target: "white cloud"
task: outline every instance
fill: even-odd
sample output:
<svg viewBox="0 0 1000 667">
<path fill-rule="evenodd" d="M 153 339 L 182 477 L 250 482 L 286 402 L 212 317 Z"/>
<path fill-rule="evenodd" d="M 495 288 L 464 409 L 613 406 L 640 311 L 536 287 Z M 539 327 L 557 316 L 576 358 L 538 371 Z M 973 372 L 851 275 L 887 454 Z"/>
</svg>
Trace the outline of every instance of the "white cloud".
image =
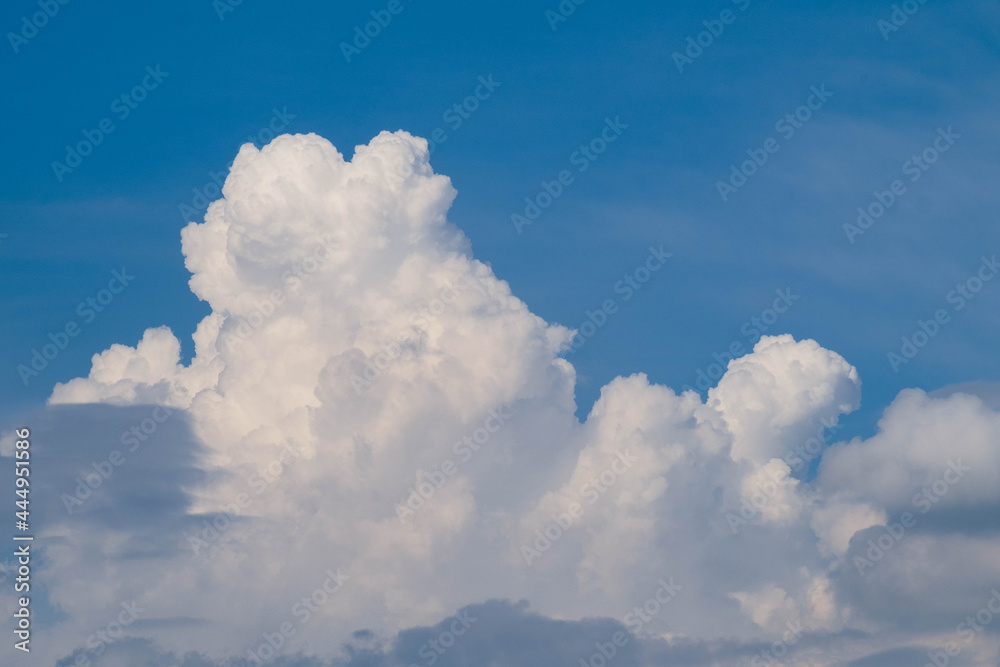
<svg viewBox="0 0 1000 667">
<path fill-rule="evenodd" d="M 932 398 L 919 389 L 903 390 L 887 410 L 879 423 L 879 432 L 869 440 L 834 449 L 823 460 L 819 482 L 827 491 L 839 490 L 884 506 L 921 512 L 927 501 L 936 507 L 974 506 L 978 503 L 1000 503 L 1000 448 L 997 437 L 1000 432 L 1000 412 L 991 408 L 975 395 L 956 393 L 940 398 Z M 914 499 L 925 487 L 931 491 L 926 502 Z"/>
<path fill-rule="evenodd" d="M 854 504 L 833 501 L 827 503 L 813 512 L 810 524 L 819 539 L 819 550 L 825 555 L 842 555 L 847 551 L 851 538 L 858 532 L 872 526 L 885 525 L 887 521 L 887 516 L 884 510 L 879 510 L 867 504 Z"/>
<path fill-rule="evenodd" d="M 733 459 L 744 458 L 761 464 L 772 458 L 784 458 L 791 448 L 804 442 L 816 432 L 816 421 L 833 419 L 858 407 L 860 403 L 860 381 L 856 370 L 837 354 L 822 348 L 814 341 L 809 340 L 796 343 L 790 335 L 765 337 L 754 347 L 754 353 L 730 362 L 726 373 L 715 388 L 709 391 L 709 402 L 722 413 L 733 435 Z"/>
<path fill-rule="evenodd" d="M 975 468 L 941 500 L 968 508 L 997 502 L 999 413 L 966 394 L 933 399 L 917 391 L 901 393 L 870 440 L 837 445 L 825 455 L 817 481 L 795 480 L 783 458 L 827 423 L 860 405 L 859 373 L 838 354 L 787 335 L 762 338 L 751 354 L 733 361 L 705 404 L 695 392 L 677 394 L 639 374 L 609 382 L 583 424 L 575 418 L 574 369 L 562 356 L 573 332 L 533 315 L 489 266 L 473 258 L 466 237 L 445 218 L 455 193 L 448 179 L 429 168 L 426 141 L 399 132 L 381 134 L 347 161 L 329 142 L 315 135 L 282 136 L 263 148 L 242 147 L 218 201 L 182 232 L 192 291 L 213 308 L 195 333 L 196 355 L 189 365 L 180 364 L 180 343 L 167 328 L 149 329 L 135 348 L 118 345 L 95 357 L 90 375 L 55 387 L 50 403 L 166 404 L 183 412 L 203 449 L 197 461 L 210 475 L 206 483 L 189 487 L 192 504 L 174 535 L 181 552 L 136 564 L 109 547 L 101 566 L 115 568 L 118 585 L 159 619 L 135 629 L 174 653 L 192 649 L 217 657 L 242 654 L 288 617 L 296 601 L 320 585 L 327 569 L 341 567 L 351 579 L 284 648 L 333 655 L 354 629 L 371 628 L 385 635 L 416 624 L 434 624 L 460 607 L 492 598 L 528 599 L 541 613 L 560 618 L 616 616 L 649 598 L 661 577 L 675 578 L 684 591 L 643 629 L 675 641 L 773 641 L 791 620 L 821 632 L 869 631 L 869 615 L 886 618 L 853 583 L 848 556 L 856 534 L 880 523 L 944 470 L 946 458 L 960 457 Z M 71 618 L 87 618 L 102 579 L 85 576 L 100 565 L 66 550 L 50 550 L 46 577 L 74 584 L 52 588 L 52 600 Z M 241 495 L 251 500 L 199 557 L 188 550 L 188 538 Z M 396 506 L 427 474 L 446 469 L 418 512 L 401 523 Z M 776 490 L 737 536 L 729 528 L 725 516 L 772 482 Z M 494 409 L 512 415 L 468 456 L 462 452 Z M 81 523 L 62 516 L 49 530 L 71 544 L 83 540 Z M 548 545 L 528 564 L 522 551 L 555 523 Z M 915 536 L 905 550 L 933 570 L 914 545 L 945 538 L 932 534 Z M 198 614 L 197 628 L 163 622 Z M 288 445 L 297 455 L 268 472 Z M 919 583 L 907 581 L 908 595 L 919 595 Z"/>
</svg>

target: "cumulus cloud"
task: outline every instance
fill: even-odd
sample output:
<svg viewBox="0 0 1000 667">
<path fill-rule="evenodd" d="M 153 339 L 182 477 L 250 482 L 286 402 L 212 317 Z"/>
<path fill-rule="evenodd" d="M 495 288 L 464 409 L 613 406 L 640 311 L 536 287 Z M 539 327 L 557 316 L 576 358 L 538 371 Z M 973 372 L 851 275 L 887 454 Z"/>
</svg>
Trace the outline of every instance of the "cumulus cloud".
<svg viewBox="0 0 1000 667">
<path fill-rule="evenodd" d="M 806 441 L 815 430 L 814 422 L 821 420 L 834 420 L 841 414 L 855 410 L 860 405 L 860 382 L 857 371 L 836 353 L 824 349 L 811 340 L 792 345 L 791 335 L 765 337 L 755 346 L 754 353 L 730 362 L 726 374 L 709 393 L 710 402 L 723 416 L 733 436 L 732 456 L 762 463 L 771 458 L 783 458 L 791 447 Z"/>
<path fill-rule="evenodd" d="M 108 448 L 129 447 L 129 436 L 151 444 L 108 478 L 79 513 L 56 505 L 40 536 L 52 615 L 44 625 L 54 659 L 93 652 L 87 636 L 107 624 L 116 605 L 133 600 L 147 612 L 106 649 L 109 656 L 147 655 L 151 664 L 227 664 L 283 636 L 273 664 L 426 665 L 418 640 L 451 627 L 456 611 L 474 605 L 489 619 L 439 658 L 446 664 L 579 664 L 628 623 L 620 664 L 727 664 L 780 649 L 788 664 L 841 664 L 883 652 L 920 647 L 948 632 L 959 609 L 975 612 L 993 582 L 997 537 L 941 520 L 948 512 L 993 511 L 1000 493 L 997 406 L 965 392 L 936 396 L 907 390 L 888 408 L 874 437 L 835 445 L 824 453 L 817 478 L 793 475 L 788 454 L 860 404 L 861 379 L 847 360 L 813 341 L 766 335 L 747 356 L 733 361 L 705 402 L 694 392 L 677 393 L 639 374 L 610 381 L 583 423 L 575 417 L 575 369 L 563 356 L 574 332 L 535 316 L 487 264 L 474 258 L 467 238 L 446 217 L 456 191 L 429 165 L 427 143 L 404 132 L 382 133 L 348 159 L 318 135 L 280 136 L 261 150 L 247 144 L 239 152 L 217 200 L 181 233 L 191 290 L 213 309 L 194 332 L 196 356 L 183 365 L 177 336 L 167 328 L 150 328 L 132 348 L 123 343 L 95 356 L 89 376 L 55 386 L 44 418 L 55 425 L 49 441 L 65 489 L 87 474 L 94 448 L 74 449 L 74 419 Z M 854 559 L 907 509 L 918 519 L 870 568 L 859 572 Z M 920 631 L 891 611 L 921 603 Z M 928 584 L 960 558 L 973 563 L 941 585 Z M 655 597 L 665 577 L 681 587 L 668 604 Z M 154 503 L 134 493 L 156 479 L 164 495 Z M 151 415 L 158 405 L 173 411 L 168 427 Z M 987 651 L 991 630 L 975 637 L 975 651 Z M 511 653 L 522 638 L 537 654 Z M 496 601 L 525 599 L 534 611 Z M 155 527 L 152 548 L 137 545 Z"/>
</svg>

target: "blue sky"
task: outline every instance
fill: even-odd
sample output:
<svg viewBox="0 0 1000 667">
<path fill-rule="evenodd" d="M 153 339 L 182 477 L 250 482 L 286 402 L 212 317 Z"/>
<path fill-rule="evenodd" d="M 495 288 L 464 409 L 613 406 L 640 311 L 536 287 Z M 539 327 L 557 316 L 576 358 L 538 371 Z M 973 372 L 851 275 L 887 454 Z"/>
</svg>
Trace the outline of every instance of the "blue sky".
<svg viewBox="0 0 1000 667">
<path fill-rule="evenodd" d="M 28 422 L 52 444 L 44 519 L 58 539 L 42 549 L 53 595 L 39 599 L 40 623 L 73 638 L 101 621 L 84 613 L 75 572 L 116 572 L 114 604 L 134 594 L 153 610 L 121 653 L 180 656 L 188 638 L 171 581 L 209 581 L 205 595 L 242 595 L 247 617 L 211 617 L 219 633 L 190 639 L 213 660 L 241 653 L 288 610 L 252 605 L 314 586 L 315 554 L 334 554 L 355 579 L 357 617 L 335 617 L 356 647 L 343 664 L 394 665 L 461 608 L 475 608 L 529 644 L 539 618 L 579 656 L 598 634 L 620 629 L 622 605 L 651 596 L 656 577 L 677 574 L 687 592 L 623 658 L 631 664 L 716 664 L 760 653 L 783 631 L 775 619 L 793 606 L 812 630 L 798 650 L 836 653 L 843 664 L 910 664 L 995 580 L 997 459 L 1000 303 L 998 202 L 1000 5 L 986 1 L 783 3 L 752 0 L 611 3 L 607 0 L 313 3 L 216 0 L 102 4 L 70 0 L 35 30 L 38 0 L 13 0 L 0 13 L 4 35 L 0 199 L 0 341 L 0 425 L 4 434 Z M 622 500 L 539 565 L 519 563 L 515 538 L 532 531 L 606 453 L 631 442 L 621 433 L 637 433 L 644 475 L 622 497 L 652 498 L 639 510 Z M 246 570 L 191 560 L 186 539 L 272 457 L 278 433 L 300 442 L 313 465 L 293 467 L 253 512 L 295 515 L 291 537 L 244 517 L 232 554 L 255 554 Z M 501 405 L 516 418 L 438 500 L 447 522 L 422 509 L 419 538 L 397 526 L 390 505 Z M 174 447 L 129 464 L 77 518 L 58 500 L 92 459 L 104 460 L 118 430 L 138 423 L 161 401 L 184 415 L 157 436 Z M 979 467 L 887 560 L 875 580 L 855 578 L 850 560 L 935 477 L 953 448 Z M 345 379 L 373 360 L 405 309 L 438 293 L 441 275 L 470 279 L 470 289 L 409 348 L 428 353 L 391 366 L 368 393 L 351 391 Z M 786 480 L 794 488 L 731 540 L 725 516 L 816 423 L 840 416 L 839 447 Z M 251 342 L 258 356 L 214 351 L 258 288 L 277 284 L 293 304 Z M 348 244 L 300 294 L 268 273 L 301 257 L 315 215 Z M 403 187 L 386 175 L 399 159 L 422 163 L 421 147 L 396 130 L 434 139 L 429 160 L 458 196 L 422 172 Z M 726 375 L 710 405 L 668 397 L 658 389 L 715 386 L 729 354 L 745 356 L 762 334 L 778 335 Z M 444 257 L 455 241 L 434 216 L 443 210 L 490 272 Z M 444 662 L 483 661 L 509 648 L 482 637 Z M 236 161 L 219 225 L 198 225 Z M 912 578 L 951 562 L 946 589 L 908 587 Z M 314 629 L 300 651 L 326 661 L 335 639 Z M 107 563 L 90 554 L 94 539 L 129 534 Z M 286 557 L 291 539 L 288 582 L 255 571 Z M 24 381 L 35 350 L 54 357 Z M 584 343 L 561 351 L 565 330 L 580 329 Z M 837 619 L 806 606 L 828 595 Z M 201 321 L 206 348 L 196 356 L 192 335 Z M 180 343 L 183 370 L 171 365 L 173 335 Z M 483 561 L 497 574 L 482 578 L 471 564 Z M 67 638 L 57 656 L 85 650 Z M 275 133 L 320 135 L 282 139 L 265 149 Z M 163 579 L 128 569 L 149 564 Z M 509 300 L 494 276 L 528 307 Z M 642 540 L 626 530 L 653 525 Z M 256 580 L 244 590 L 232 571 Z"/>
<path fill-rule="evenodd" d="M 134 341 L 152 323 L 174 327 L 190 355 L 189 332 L 208 309 L 190 294 L 176 240 L 185 221 L 177 208 L 230 164 L 239 145 L 271 121 L 273 108 L 293 114 L 286 131 L 319 133 L 347 154 L 381 129 L 405 129 L 424 137 L 443 126 L 448 136 L 431 157 L 435 171 L 449 175 L 460 193 L 450 216 L 472 240 L 473 248 L 540 316 L 576 328 L 623 276 L 644 260 L 647 246 L 662 244 L 675 255 L 670 264 L 572 358 L 580 373 L 579 401 L 588 410 L 600 386 L 616 375 L 644 370 L 656 381 L 680 388 L 735 341 L 748 342 L 739 329 L 772 302 L 775 289 L 789 287 L 802 298 L 773 327 L 836 349 L 858 368 L 864 383 L 864 428 L 900 388 L 999 378 L 1000 362 L 989 343 L 995 338 L 1000 290 L 987 288 L 916 358 L 895 374 L 885 356 L 942 304 L 946 293 L 1000 245 L 995 223 L 997 126 L 995 121 L 996 7 L 990 3 L 930 2 L 885 41 L 876 24 L 892 12 L 880 3 L 798 3 L 793 11 L 777 2 L 754 2 L 742 13 L 735 3 L 634 3 L 626 9 L 590 0 L 552 30 L 540 2 L 403 4 L 404 10 L 349 64 L 338 47 L 380 7 L 351 3 L 334 7 L 244 2 L 220 20 L 210 2 L 99 6 L 69 3 L 33 38 L 6 56 L 3 204 L 2 280 L 8 287 L 3 353 L 5 413 L 44 399 L 53 383 L 84 373 L 91 355 L 113 343 Z M 137 280 L 25 389 L 15 369 L 71 318 L 78 303 L 104 286 L 112 268 L 134 270 Z M 869 231 L 850 245 L 842 227 L 901 175 L 902 163 L 931 144 L 938 128 L 952 126 L 962 139 Z M 517 233 L 509 217 L 569 164 L 570 154 L 599 134 L 606 117 L 618 117 L 629 126 L 534 224 Z M 105 116 L 116 122 L 115 131 L 60 184 L 50 167 Z M 715 185 L 770 136 L 780 139 L 781 149 L 725 203 Z M 728 7 L 737 17 L 681 74 L 670 56 Z M 170 75 L 123 121 L 111 112 L 110 103 L 157 65 Z M 834 95 L 788 141 L 774 129 L 776 121 L 806 102 L 811 86 L 825 85 Z M 490 74 L 502 85 L 454 131 L 441 116 Z M 7 4 L 4 25 L 15 27 L 34 4 Z"/>
</svg>

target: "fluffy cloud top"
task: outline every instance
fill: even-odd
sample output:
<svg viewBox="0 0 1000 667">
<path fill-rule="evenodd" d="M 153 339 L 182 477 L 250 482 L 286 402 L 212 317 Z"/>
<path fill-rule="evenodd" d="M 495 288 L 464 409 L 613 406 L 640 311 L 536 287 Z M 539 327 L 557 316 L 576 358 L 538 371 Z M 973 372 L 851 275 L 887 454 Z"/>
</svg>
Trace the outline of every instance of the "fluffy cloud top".
<svg viewBox="0 0 1000 667">
<path fill-rule="evenodd" d="M 781 646 L 786 664 L 842 664 L 884 651 L 924 649 L 946 640 L 963 613 L 976 613 L 997 581 L 997 536 L 934 518 L 940 512 L 995 512 L 1000 498 L 1000 412 L 967 392 L 934 398 L 916 390 L 901 393 L 870 440 L 838 444 L 825 453 L 814 480 L 788 454 L 860 404 L 857 370 L 836 353 L 786 335 L 762 338 L 752 353 L 734 362 L 704 403 L 693 391 L 679 394 L 638 374 L 609 382 L 583 424 L 575 418 L 574 369 L 562 356 L 574 332 L 533 315 L 487 265 L 473 258 L 467 238 L 445 217 L 455 193 L 448 179 L 431 171 L 426 142 L 403 132 L 383 132 L 349 160 L 317 135 L 281 136 L 260 150 L 248 144 L 238 154 L 219 199 L 181 234 L 191 290 L 213 308 L 194 334 L 197 355 L 185 366 L 176 337 L 167 328 L 149 329 L 134 348 L 119 344 L 94 357 L 91 374 L 54 387 L 50 403 L 126 405 L 137 431 L 162 451 L 183 453 L 190 462 L 170 485 L 172 514 L 158 522 L 160 547 L 144 554 L 130 538 L 137 525 L 95 510 L 131 481 L 155 479 L 157 470 L 127 461 L 81 508 L 55 508 L 43 532 L 48 601 L 58 612 L 48 625 L 54 658 L 87 652 L 87 630 L 128 599 L 147 610 L 109 654 L 141 649 L 197 664 L 248 656 L 286 623 L 293 629 L 277 653 L 348 662 L 358 630 L 394 644 L 362 664 L 427 664 L 405 628 L 446 624 L 457 609 L 492 599 L 526 600 L 537 613 L 569 622 L 598 616 L 619 619 L 587 626 L 593 639 L 560 654 L 575 665 L 623 624 L 631 641 L 647 641 L 646 659 L 631 645 L 620 650 L 630 664 L 729 664 Z M 916 518 L 868 568 L 857 566 L 869 547 L 907 510 Z M 143 426 L 154 404 L 182 416 L 184 435 Z M 991 629 L 960 645 L 966 656 L 996 656 Z M 482 664 L 472 641 L 440 664 Z M 69 457 L 65 482 L 87 473 L 85 460 Z M 901 622 L 901 606 L 922 605 L 921 623 Z M 667 603 L 661 600 L 664 579 L 680 587 Z M 940 495 L 933 484 L 961 459 Z M 974 566 L 950 571 L 960 557 Z"/>
</svg>

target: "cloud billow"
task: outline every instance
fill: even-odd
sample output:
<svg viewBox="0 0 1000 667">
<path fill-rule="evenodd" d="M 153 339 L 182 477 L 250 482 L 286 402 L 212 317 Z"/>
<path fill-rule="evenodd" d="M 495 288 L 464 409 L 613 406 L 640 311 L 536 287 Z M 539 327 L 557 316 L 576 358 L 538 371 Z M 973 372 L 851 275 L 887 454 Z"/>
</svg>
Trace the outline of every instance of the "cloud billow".
<svg viewBox="0 0 1000 667">
<path fill-rule="evenodd" d="M 939 636 L 982 606 L 997 578 L 995 533 L 973 531 L 961 544 L 950 540 L 931 512 L 987 512 L 998 505 L 1000 413 L 971 392 L 932 396 L 907 389 L 887 410 L 873 438 L 840 443 L 823 453 L 815 480 L 792 476 L 787 455 L 860 404 L 861 380 L 849 362 L 814 341 L 767 335 L 728 369 L 706 398 L 651 383 L 643 373 L 611 380 L 583 423 L 575 417 L 575 370 L 566 358 L 574 331 L 536 316 L 486 264 L 474 258 L 467 237 L 446 218 L 456 191 L 429 164 L 426 140 L 384 131 L 347 160 L 327 140 L 315 135 L 282 135 L 261 149 L 245 144 L 202 222 L 192 221 L 181 233 L 192 292 L 213 309 L 194 331 L 195 357 L 183 365 L 178 340 L 168 328 L 149 328 L 135 347 L 116 345 L 95 357 L 89 375 L 54 387 L 50 412 L 74 404 L 84 432 L 98 432 L 113 411 L 167 408 L 178 416 L 148 438 L 164 444 L 143 462 L 139 452 L 106 480 L 107 501 L 91 501 L 41 530 L 50 602 L 63 615 L 47 627 L 53 660 L 77 653 L 116 606 L 134 599 L 147 612 L 105 656 L 147 655 L 151 665 L 237 664 L 286 624 L 273 665 L 424 665 L 419 649 L 465 608 L 484 617 L 435 659 L 437 665 L 584 664 L 620 630 L 629 640 L 616 648 L 615 665 L 732 664 L 768 653 L 794 665 L 841 664 L 891 650 L 932 650 Z M 888 524 L 959 455 L 969 470 L 870 573 L 859 574 L 853 560 L 862 538 Z M 399 500 L 458 455 L 457 445 L 499 411 L 511 416 L 403 522 L 397 515 Z M 633 633 L 625 617 L 654 596 L 666 577 L 682 588 Z M 207 520 L 229 513 L 234 517 L 200 556 L 188 547 Z M 337 569 L 348 575 L 341 588 L 302 620 L 299 610 Z M 146 529 L 137 518 L 164 515 L 149 551 L 115 549 Z M 58 477 L 67 484 L 103 450 L 90 445 Z M 64 545 L 85 531 L 102 548 L 86 559 Z M 988 631 L 961 648 L 967 657 L 996 651 Z M 926 623 L 902 623 L 894 611 L 917 606 Z M 154 480 L 161 492 L 148 502 L 128 494 Z M 521 547 L 536 544 L 541 533 L 549 545 L 527 563 Z M 69 435 L 52 438 L 52 447 L 72 447 Z M 114 448 L 129 426 L 101 441 Z M 733 531 L 726 515 L 738 515 L 745 524 Z M 173 469 L 157 456 L 175 455 Z"/>
</svg>

